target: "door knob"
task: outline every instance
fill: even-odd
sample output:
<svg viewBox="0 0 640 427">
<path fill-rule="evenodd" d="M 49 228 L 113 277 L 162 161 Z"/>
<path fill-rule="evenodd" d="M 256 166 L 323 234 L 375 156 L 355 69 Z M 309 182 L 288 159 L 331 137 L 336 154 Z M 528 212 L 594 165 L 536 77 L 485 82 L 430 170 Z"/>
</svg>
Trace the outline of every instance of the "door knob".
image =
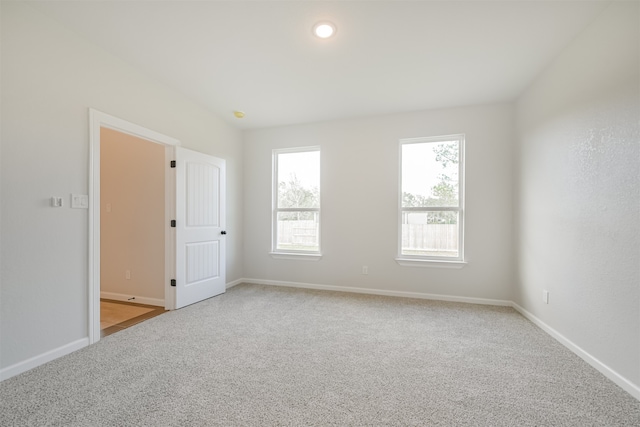
<svg viewBox="0 0 640 427">
<path fill-rule="evenodd" d="M 220 234 L 225 235 L 227 234 L 226 231 L 223 230 L 223 232 L 222 230 Z"/>
</svg>

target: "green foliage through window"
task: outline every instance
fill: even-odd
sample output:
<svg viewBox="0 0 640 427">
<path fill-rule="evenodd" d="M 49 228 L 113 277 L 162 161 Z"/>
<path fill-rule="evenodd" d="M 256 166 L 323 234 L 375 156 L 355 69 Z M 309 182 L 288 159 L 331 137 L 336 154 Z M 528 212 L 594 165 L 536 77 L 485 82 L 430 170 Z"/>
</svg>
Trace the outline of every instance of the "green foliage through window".
<svg viewBox="0 0 640 427">
<path fill-rule="evenodd" d="M 291 173 L 288 181 L 284 182 L 284 181 L 278 183 L 278 208 L 314 208 L 319 206 L 319 191 L 317 187 L 307 188 L 303 186 L 295 173 Z"/>
</svg>

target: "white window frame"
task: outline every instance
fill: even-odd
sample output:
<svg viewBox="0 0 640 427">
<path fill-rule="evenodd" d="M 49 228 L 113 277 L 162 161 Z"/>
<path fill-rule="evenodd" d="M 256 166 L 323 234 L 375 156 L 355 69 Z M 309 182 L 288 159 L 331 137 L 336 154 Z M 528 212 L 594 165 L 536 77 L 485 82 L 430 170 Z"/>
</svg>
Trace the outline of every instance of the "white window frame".
<svg viewBox="0 0 640 427">
<path fill-rule="evenodd" d="M 396 260 L 399 265 L 406 266 L 456 268 L 461 268 L 466 264 L 464 248 L 464 235 L 465 213 L 464 205 L 465 197 L 465 134 L 456 134 L 443 136 L 411 138 L 400 139 L 399 144 L 399 172 L 398 211 L 398 241 L 397 245 L 398 249 Z M 403 207 L 402 202 L 403 198 L 402 173 L 403 162 L 402 155 L 402 149 L 405 144 L 413 144 L 446 142 L 449 141 L 457 141 L 459 145 L 459 161 L 458 165 L 459 171 L 459 183 L 458 206 L 452 207 Z M 410 255 L 402 254 L 402 229 L 403 213 L 412 211 L 423 212 L 441 211 L 458 212 L 458 249 L 459 247 L 458 257 L 449 257 L 418 255 Z"/>
<path fill-rule="evenodd" d="M 278 208 L 278 157 L 280 154 L 309 152 L 316 151 L 321 155 L 320 146 L 309 146 L 307 147 L 301 147 L 277 149 L 272 150 L 272 241 L 270 254 L 273 258 L 282 259 L 286 259 L 316 261 L 322 258 L 321 247 L 321 192 L 319 187 L 319 199 L 318 208 Z M 288 250 L 284 251 L 277 248 L 278 235 L 277 234 L 278 227 L 277 218 L 279 212 L 317 212 L 318 218 L 318 251 L 296 250 Z"/>
</svg>

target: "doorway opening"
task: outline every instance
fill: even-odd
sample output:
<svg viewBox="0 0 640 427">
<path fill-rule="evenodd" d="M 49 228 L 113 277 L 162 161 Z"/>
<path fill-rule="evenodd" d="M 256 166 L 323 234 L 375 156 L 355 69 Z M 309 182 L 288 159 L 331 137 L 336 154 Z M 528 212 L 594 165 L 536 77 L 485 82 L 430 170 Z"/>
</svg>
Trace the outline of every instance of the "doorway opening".
<svg viewBox="0 0 640 427">
<path fill-rule="evenodd" d="M 120 208 L 125 203 L 118 201 L 115 206 L 106 200 L 102 207 L 101 196 L 101 140 L 103 135 L 113 131 L 123 134 L 130 140 L 142 140 L 146 145 L 153 143 L 162 147 L 157 154 L 158 159 L 164 154 L 164 186 L 155 192 L 164 192 L 164 210 L 157 204 L 154 210 L 142 216 L 142 224 L 133 227 L 131 233 L 135 234 L 146 228 L 146 221 L 160 224 L 150 232 L 156 235 L 153 259 L 160 260 L 164 251 L 164 270 L 161 276 L 157 270 L 156 281 L 162 278 L 164 293 L 158 290 L 156 296 L 132 295 L 127 280 L 132 280 L 141 270 L 132 260 L 135 254 L 130 252 L 124 261 L 116 259 L 113 280 L 117 287 L 111 293 L 103 294 L 105 298 L 148 304 L 163 305 L 166 310 L 174 310 L 223 293 L 226 289 L 226 160 L 180 147 L 180 141 L 90 108 L 89 261 L 88 317 L 89 343 L 95 343 L 100 339 L 101 258 L 101 215 L 111 215 L 116 206 Z M 106 240 L 120 233 L 120 239 L 124 240 L 120 228 L 104 232 L 110 234 Z M 144 190 L 135 197 L 146 199 Z M 137 163 L 144 164 L 147 160 L 144 155 Z M 113 200 L 118 200 L 118 191 L 112 193 Z M 138 258 L 144 258 L 146 263 L 155 264 L 144 256 Z M 137 238 L 128 244 L 135 247 Z M 111 243 L 117 247 L 118 239 Z"/>
<path fill-rule="evenodd" d="M 170 278 L 173 274 L 174 235 L 170 232 L 169 220 L 175 213 L 174 179 L 167 166 L 173 155 L 173 151 L 180 141 L 96 110 L 90 109 L 90 160 L 89 259 L 88 326 L 90 343 L 96 343 L 101 337 L 101 298 L 157 306 L 168 310 L 174 308 L 174 294 L 170 287 Z M 152 151 L 162 172 L 154 174 L 156 182 L 151 197 L 142 190 L 142 197 L 139 191 L 136 201 L 136 193 L 123 195 L 128 187 L 125 174 L 118 174 L 118 167 L 109 173 L 113 175 L 103 188 L 101 163 L 103 153 L 108 161 L 120 156 L 108 150 L 102 152 L 102 146 L 112 146 L 110 138 L 118 140 L 115 144 L 127 161 L 137 162 L 140 170 L 145 169 L 148 163 L 132 154 L 136 146 Z M 156 224 L 150 228 L 145 222 L 144 215 L 138 215 L 137 210 L 146 205 L 142 202 L 152 200 L 155 207 L 152 220 L 146 217 L 146 222 Z M 153 233 L 153 249 L 136 247 L 136 242 L 149 239 L 139 239 L 141 234 L 149 236 Z M 104 272 L 105 283 L 109 282 L 109 289 L 102 289 L 102 261 L 114 267 Z M 140 216 L 133 226 L 125 220 L 132 215 Z M 130 285 L 135 282 L 143 286 L 132 294 Z M 111 201 L 102 202 L 102 189 Z M 111 325 L 133 321 L 136 316 Z M 115 224 L 111 219 L 119 216 L 122 221 Z M 102 229 L 104 215 L 106 229 Z M 147 184 L 142 178 L 142 187 Z M 160 261 L 160 266 L 151 267 Z M 103 248 L 105 252 L 104 261 L 102 254 Z"/>
<path fill-rule="evenodd" d="M 157 313 L 156 308 L 161 307 L 164 312 L 164 268 L 165 260 L 164 239 L 165 219 L 163 214 L 165 207 L 165 146 L 109 128 L 100 127 L 100 204 L 101 208 L 100 225 L 100 316 L 101 338 L 149 318 L 149 312 Z"/>
</svg>

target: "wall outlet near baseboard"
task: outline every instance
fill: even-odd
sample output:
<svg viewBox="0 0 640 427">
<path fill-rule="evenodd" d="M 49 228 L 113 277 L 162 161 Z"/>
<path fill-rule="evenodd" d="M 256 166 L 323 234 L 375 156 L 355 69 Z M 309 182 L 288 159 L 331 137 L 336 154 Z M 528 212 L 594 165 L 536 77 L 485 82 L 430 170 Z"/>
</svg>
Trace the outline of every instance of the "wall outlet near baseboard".
<svg viewBox="0 0 640 427">
<path fill-rule="evenodd" d="M 362 266 L 362 274 L 364 275 L 368 275 L 368 266 Z"/>
<path fill-rule="evenodd" d="M 131 278 L 131 272 L 130 270 L 126 270 L 125 273 L 125 278 L 128 280 L 132 279 Z"/>
<path fill-rule="evenodd" d="M 546 304 L 549 304 L 549 291 L 545 290 L 543 290 L 542 293 L 543 302 Z"/>
</svg>

